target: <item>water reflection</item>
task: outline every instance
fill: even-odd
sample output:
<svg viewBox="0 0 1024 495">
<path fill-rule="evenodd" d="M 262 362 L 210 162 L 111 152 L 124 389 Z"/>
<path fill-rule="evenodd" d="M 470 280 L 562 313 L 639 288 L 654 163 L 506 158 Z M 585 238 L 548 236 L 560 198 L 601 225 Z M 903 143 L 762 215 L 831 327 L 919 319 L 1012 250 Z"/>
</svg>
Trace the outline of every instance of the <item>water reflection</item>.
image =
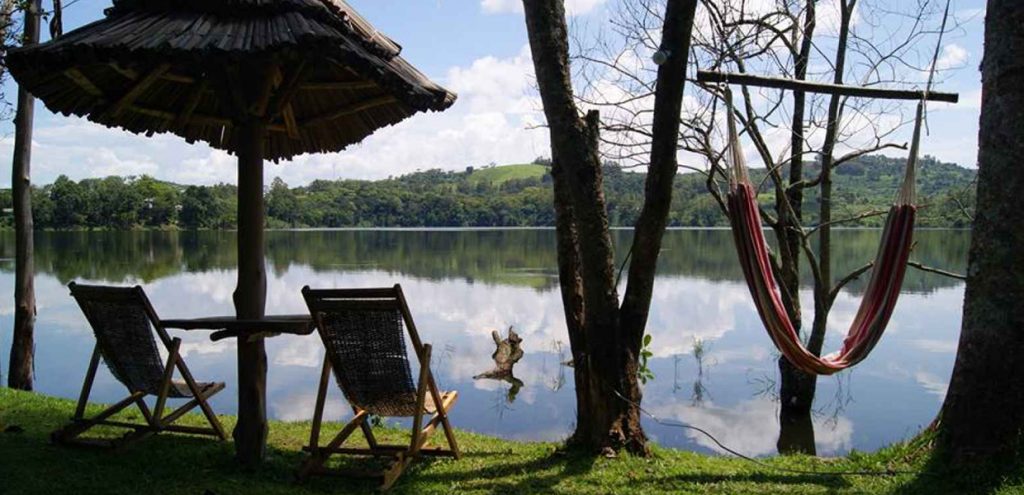
<svg viewBox="0 0 1024 495">
<path fill-rule="evenodd" d="M 908 436 L 930 422 L 943 398 L 955 351 L 963 290 L 961 282 L 915 271 L 908 272 L 905 292 L 886 335 L 870 358 L 840 380 L 820 379 L 813 415 L 796 421 L 780 420 L 776 355 L 755 313 L 735 259 L 728 232 L 679 230 L 666 235 L 650 317 L 653 356 L 648 365 L 657 377 L 644 387 L 645 406 L 655 414 L 706 428 L 731 447 L 749 454 L 767 455 L 788 444 L 829 456 L 855 448 L 866 451 Z M 557 287 L 553 231 L 538 230 L 499 230 L 491 231 L 313 231 L 268 233 L 268 313 L 302 313 L 301 287 L 402 285 L 424 339 L 434 344 L 436 376 L 443 388 L 461 391 L 452 419 L 458 427 L 508 438 L 559 440 L 572 430 L 575 404 L 566 333 Z M 163 318 L 232 314 L 231 294 L 235 283 L 235 241 L 233 232 L 76 232 L 36 234 L 38 303 L 37 386 L 44 393 L 74 398 L 88 362 L 92 336 L 64 286 L 70 279 L 98 283 L 143 283 Z M 312 413 L 323 350 L 317 338 L 281 337 L 269 340 L 268 411 L 274 417 L 287 420 L 307 420 Z M 207 334 L 183 332 L 183 350 L 196 377 L 235 383 L 234 342 L 209 342 Z M 913 256 L 926 264 L 963 272 L 968 240 L 965 232 L 923 231 Z M 522 338 L 523 357 L 515 366 L 515 382 L 472 379 L 493 366 L 490 329 L 512 327 Z M 877 231 L 841 231 L 835 235 L 840 250 L 835 273 L 860 266 L 875 253 Z M 852 285 L 836 301 L 826 346 L 835 349 L 855 312 L 862 286 Z M 648 423 L 649 436 L 668 446 L 716 452 L 713 443 L 695 433 Z M 11 328 L 14 277 L 9 264 L 0 264 L 0 325 Z M 96 378 L 96 400 L 117 400 L 123 391 L 105 371 Z M 339 391 L 330 390 L 326 417 L 336 420 L 352 415 Z M 233 392 L 217 395 L 213 406 L 224 412 L 235 411 Z M 0 259 L 13 257 L 13 236 L 0 233 Z M 616 231 L 613 239 L 620 246 L 629 242 L 630 232 Z M 0 333 L 0 350 L 10 346 L 9 333 Z"/>
</svg>

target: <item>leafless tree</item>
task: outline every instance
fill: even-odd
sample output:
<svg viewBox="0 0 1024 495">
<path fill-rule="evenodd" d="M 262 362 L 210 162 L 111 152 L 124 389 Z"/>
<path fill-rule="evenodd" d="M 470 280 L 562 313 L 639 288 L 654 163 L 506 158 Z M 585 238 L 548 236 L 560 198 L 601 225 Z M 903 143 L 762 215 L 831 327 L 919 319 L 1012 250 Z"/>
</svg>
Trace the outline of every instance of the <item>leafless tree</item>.
<svg viewBox="0 0 1024 495">
<path fill-rule="evenodd" d="M 832 227 L 887 213 L 883 211 L 854 211 L 833 202 L 833 170 L 862 156 L 884 150 L 907 149 L 897 134 L 911 119 L 903 104 L 891 101 L 741 87 L 734 112 L 744 130 L 743 137 L 767 172 L 760 189 L 771 193 L 773 204 L 762 206 L 762 215 L 779 243 L 772 260 L 789 317 L 800 330 L 803 320 L 799 295 L 802 257 L 813 281 L 814 317 L 804 343 L 813 354 L 821 355 L 830 310 L 843 287 L 872 269 L 870 262 L 848 274 L 832 273 Z M 703 0 L 697 15 L 690 55 L 691 68 L 737 73 L 772 75 L 801 80 L 880 87 L 924 89 L 945 3 L 940 0 L 889 2 L 881 0 Z M 653 35 L 662 21 L 664 0 L 617 0 L 609 27 L 588 37 L 576 37 L 574 55 L 581 63 L 576 76 L 585 83 L 579 97 L 583 106 L 602 110 L 602 153 L 628 167 L 645 167 L 651 138 L 651 107 L 655 66 L 651 59 L 659 46 Z M 724 96 L 722 88 L 691 84 L 684 100 L 679 147 L 683 167 L 705 176 L 707 188 L 724 211 L 723 190 L 727 177 L 723 163 Z M 816 383 L 815 377 L 801 372 L 780 357 L 782 416 L 809 416 Z M 938 82 L 956 67 L 937 66 Z M 812 198 L 818 197 L 818 212 L 806 211 Z M 813 213 L 817 215 L 815 227 L 805 226 Z"/>
</svg>

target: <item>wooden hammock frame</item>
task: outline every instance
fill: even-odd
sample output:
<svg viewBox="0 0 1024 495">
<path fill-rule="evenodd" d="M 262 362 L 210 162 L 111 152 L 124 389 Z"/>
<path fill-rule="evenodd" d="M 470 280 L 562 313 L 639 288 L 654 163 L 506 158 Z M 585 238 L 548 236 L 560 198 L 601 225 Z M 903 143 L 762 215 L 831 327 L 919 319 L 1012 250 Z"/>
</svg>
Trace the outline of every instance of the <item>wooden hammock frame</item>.
<svg viewBox="0 0 1024 495">
<path fill-rule="evenodd" d="M 735 162 L 731 167 L 739 170 L 741 177 L 731 177 L 738 187 L 729 193 L 729 216 L 747 281 L 760 316 L 774 344 L 793 365 L 807 373 L 828 375 L 857 364 L 870 353 L 888 322 L 899 293 L 890 294 L 892 288 L 885 290 L 886 298 L 883 305 L 875 305 L 874 310 L 882 308 L 879 314 L 857 312 L 858 316 L 839 353 L 822 358 L 811 354 L 803 346 L 795 330 L 780 307 L 782 303 L 775 288 L 772 264 L 766 258 L 768 254 L 760 237 L 760 225 L 744 225 L 743 214 L 734 210 L 743 209 L 757 223 L 760 219 L 755 198 L 756 192 L 747 178 L 741 155 L 736 149 L 731 149 Z M 915 209 L 913 205 L 916 160 L 925 102 L 930 100 L 957 103 L 959 94 L 931 92 L 931 87 L 935 61 L 926 89 L 922 91 L 897 90 L 812 82 L 800 80 L 707 71 L 698 71 L 698 83 L 733 84 L 854 97 L 919 101 L 916 118 L 914 137 L 903 185 L 887 221 L 883 239 L 889 239 L 890 228 L 899 230 L 898 224 L 909 230 L 906 237 L 899 237 L 891 243 L 887 241 L 881 246 L 875 264 L 875 269 L 883 269 L 883 264 L 896 272 L 901 284 L 911 244 Z M 898 253 L 901 260 L 899 267 L 884 263 L 883 251 L 898 245 L 903 247 Z M 750 278 L 765 270 L 760 276 L 766 278 L 767 294 L 759 294 Z M 752 234 L 760 240 L 747 244 L 742 241 L 738 228 L 755 229 Z M 730 93 L 726 90 L 726 99 L 729 104 L 729 126 L 731 139 L 736 140 Z M 759 258 L 755 266 L 748 266 L 743 254 Z M 862 316 L 872 325 L 860 325 Z M 738 196 L 746 195 L 746 203 Z M 731 141 L 729 147 L 734 147 L 737 142 Z M 870 326 L 875 326 L 878 331 L 871 331 Z"/>
<path fill-rule="evenodd" d="M 734 84 L 746 86 L 759 87 L 845 96 L 895 100 L 923 100 L 953 103 L 959 103 L 959 93 L 952 93 L 934 92 L 922 90 L 900 90 L 837 84 L 821 83 L 802 80 L 780 78 L 740 73 L 732 73 L 701 70 L 697 71 L 697 82 L 705 84 Z"/>
</svg>

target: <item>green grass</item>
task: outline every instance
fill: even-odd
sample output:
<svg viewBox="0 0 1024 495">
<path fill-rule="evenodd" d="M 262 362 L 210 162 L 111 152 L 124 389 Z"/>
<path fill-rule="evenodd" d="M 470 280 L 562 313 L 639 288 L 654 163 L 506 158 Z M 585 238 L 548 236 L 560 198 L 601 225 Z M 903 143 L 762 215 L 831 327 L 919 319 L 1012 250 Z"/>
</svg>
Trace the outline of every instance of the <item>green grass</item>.
<svg viewBox="0 0 1024 495">
<path fill-rule="evenodd" d="M 514 165 L 506 165 L 480 169 L 476 169 L 468 176 L 468 182 L 473 185 L 481 183 L 489 183 L 493 186 L 500 186 L 501 184 L 510 180 L 536 178 L 543 177 L 547 172 L 547 167 L 536 164 L 518 164 Z"/>
<path fill-rule="evenodd" d="M 841 459 L 823 459 L 795 456 L 766 459 L 767 467 L 740 460 L 658 448 L 650 459 L 627 456 L 610 459 L 560 451 L 556 444 L 512 442 L 460 431 L 458 437 L 465 455 L 462 460 L 426 460 L 416 463 L 399 481 L 392 493 L 426 494 L 479 493 L 562 493 L 566 494 L 645 493 L 965 493 L 969 492 L 1024 493 L 1021 472 L 981 470 L 957 477 L 945 471 L 929 453 L 927 436 L 871 454 L 855 453 Z M 375 487 L 371 482 L 319 477 L 301 485 L 293 481 L 293 471 L 304 458 L 300 448 L 309 433 L 309 423 L 272 422 L 266 465 L 255 471 L 244 471 L 232 461 L 232 443 L 174 434 L 160 434 L 120 451 L 66 448 L 48 444 L 48 433 L 72 415 L 72 401 L 0 388 L 0 493 L 7 494 L 236 494 L 281 494 L 368 493 Z M 897 471 L 905 474 L 878 476 L 842 476 L 791 473 L 782 469 L 817 471 Z M 402 433 L 385 428 L 384 440 L 396 441 Z M 185 423 L 201 425 L 200 417 L 188 416 Z M 232 428 L 235 418 L 224 416 L 225 427 Z M 338 425 L 325 426 L 325 435 L 336 430 Z"/>
</svg>

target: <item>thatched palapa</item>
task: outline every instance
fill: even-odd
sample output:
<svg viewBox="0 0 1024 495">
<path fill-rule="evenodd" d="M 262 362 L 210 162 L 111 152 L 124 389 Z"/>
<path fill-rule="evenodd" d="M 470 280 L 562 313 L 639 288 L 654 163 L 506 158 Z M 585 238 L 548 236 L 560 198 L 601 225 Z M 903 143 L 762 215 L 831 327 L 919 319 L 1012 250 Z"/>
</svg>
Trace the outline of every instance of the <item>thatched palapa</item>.
<svg viewBox="0 0 1024 495">
<path fill-rule="evenodd" d="M 236 151 L 238 106 L 216 94 L 240 94 L 235 88 L 247 77 L 223 68 L 273 63 L 266 112 L 271 116 L 264 157 L 277 161 L 307 152 L 334 152 L 360 141 L 378 128 L 397 123 L 419 111 L 444 110 L 453 104 L 456 96 L 437 85 L 400 57 L 401 46 L 377 31 L 342 0 L 116 0 L 104 18 L 36 48 L 11 50 L 9 64 L 14 77 L 55 112 L 84 116 L 93 121 L 137 133 L 174 132 L 190 142 L 203 141 L 218 149 Z"/>
<path fill-rule="evenodd" d="M 400 47 L 366 22 L 343 0 L 116 0 L 104 18 L 44 44 L 9 51 L 8 64 L 15 79 L 54 111 L 145 134 L 172 132 L 191 142 L 201 141 L 238 155 L 238 282 L 233 298 L 238 320 L 258 323 L 265 318 L 266 293 L 263 180 L 264 159 L 283 160 L 306 152 L 334 152 L 360 141 L 378 128 L 396 123 L 420 111 L 441 111 L 452 105 L 456 96 L 435 84 L 400 57 Z M 262 336 L 238 339 L 238 418 L 233 435 L 239 461 L 254 465 L 264 458 L 266 443 L 266 354 Z"/>
</svg>

